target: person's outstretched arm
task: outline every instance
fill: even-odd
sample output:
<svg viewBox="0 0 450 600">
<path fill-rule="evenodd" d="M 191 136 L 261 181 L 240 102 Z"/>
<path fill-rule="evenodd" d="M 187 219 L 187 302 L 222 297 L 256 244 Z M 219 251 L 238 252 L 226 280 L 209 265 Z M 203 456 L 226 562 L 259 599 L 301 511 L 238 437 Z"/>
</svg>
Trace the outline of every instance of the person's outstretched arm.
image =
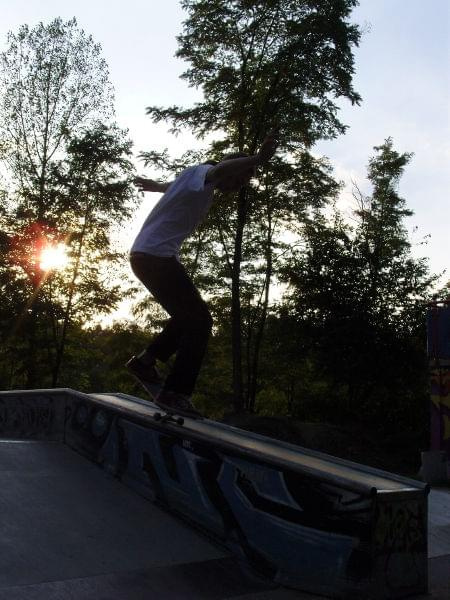
<svg viewBox="0 0 450 600">
<path fill-rule="evenodd" d="M 138 187 L 139 191 L 144 192 L 157 192 L 164 193 L 168 188 L 172 182 L 159 182 L 154 180 L 148 179 L 142 177 L 138 177 L 134 179 L 134 184 Z"/>
<path fill-rule="evenodd" d="M 206 182 L 215 184 L 221 181 L 227 180 L 230 177 L 239 176 L 252 169 L 269 161 L 275 153 L 278 144 L 277 135 L 277 131 L 273 129 L 266 137 L 262 143 L 260 149 L 256 154 L 251 156 L 231 159 L 227 159 L 223 160 L 209 170 L 206 176 Z"/>
</svg>

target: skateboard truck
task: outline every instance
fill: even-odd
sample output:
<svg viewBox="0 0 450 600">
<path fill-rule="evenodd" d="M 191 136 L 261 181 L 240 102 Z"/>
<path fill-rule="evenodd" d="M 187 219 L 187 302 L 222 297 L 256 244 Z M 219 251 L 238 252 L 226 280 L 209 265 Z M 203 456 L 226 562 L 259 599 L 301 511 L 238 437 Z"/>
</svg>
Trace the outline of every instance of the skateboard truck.
<svg viewBox="0 0 450 600">
<path fill-rule="evenodd" d="M 184 418 L 171 413 L 165 412 L 158 412 L 160 411 L 153 413 L 153 418 L 157 421 L 164 423 L 165 422 L 172 422 L 177 424 L 181 426 L 184 424 Z"/>
</svg>

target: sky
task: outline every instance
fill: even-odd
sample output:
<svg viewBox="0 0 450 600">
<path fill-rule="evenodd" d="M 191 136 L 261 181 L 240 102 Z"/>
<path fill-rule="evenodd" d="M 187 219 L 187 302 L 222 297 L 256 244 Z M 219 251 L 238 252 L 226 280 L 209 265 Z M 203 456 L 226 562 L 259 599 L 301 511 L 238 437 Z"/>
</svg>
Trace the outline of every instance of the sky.
<svg viewBox="0 0 450 600">
<path fill-rule="evenodd" d="M 400 193 L 415 214 L 408 220 L 416 255 L 428 257 L 431 270 L 437 274 L 449 267 L 450 181 L 450 0 L 361 0 L 350 20 L 359 24 L 364 31 L 359 47 L 355 51 L 354 87 L 363 98 L 360 106 L 339 102 L 341 119 L 348 127 L 347 133 L 334 140 L 320 142 L 314 149 L 314 153 L 327 156 L 334 167 L 336 175 L 346 186 L 339 205 L 350 212 L 352 180 L 367 194 L 371 189 L 365 178 L 368 159 L 387 137 L 392 137 L 395 149 L 401 152 L 413 152 L 414 156 L 401 181 Z M 0 47 L 5 46 L 7 31 L 16 31 L 24 22 L 31 27 L 41 21 L 46 23 L 58 16 L 66 20 L 75 16 L 79 26 L 101 44 L 116 94 L 116 120 L 121 127 L 128 129 L 136 154 L 145 150 L 160 150 L 166 147 L 176 155 L 200 144 L 189 134 L 173 137 L 165 125 L 152 123 L 144 111 L 148 105 L 190 105 L 201 97 L 199 91 L 189 88 L 179 77 L 187 64 L 174 57 L 177 46 L 176 37 L 181 31 L 184 14 L 177 0 L 76 0 L 0 0 Z M 147 193 L 123 239 L 132 240 L 146 215 L 159 197 Z M 427 246 L 419 244 L 429 234 Z M 138 164 L 139 173 L 145 174 L 145 169 Z M 450 274 L 445 274 L 442 281 L 450 280 Z"/>
</svg>

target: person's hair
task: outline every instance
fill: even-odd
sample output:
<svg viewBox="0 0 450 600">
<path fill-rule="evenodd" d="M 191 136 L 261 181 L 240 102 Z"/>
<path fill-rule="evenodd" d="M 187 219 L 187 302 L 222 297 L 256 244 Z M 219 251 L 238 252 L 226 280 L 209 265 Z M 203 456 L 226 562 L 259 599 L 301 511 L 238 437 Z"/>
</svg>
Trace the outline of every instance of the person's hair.
<svg viewBox="0 0 450 600">
<path fill-rule="evenodd" d="M 232 159 L 248 157 L 249 156 L 248 154 L 244 152 L 238 151 L 239 152 L 235 152 L 224 155 L 222 159 L 220 160 L 228 160 Z M 204 162 L 201 164 L 206 165 L 210 165 L 214 166 L 218 164 L 219 161 L 213 160 L 208 160 Z"/>
</svg>

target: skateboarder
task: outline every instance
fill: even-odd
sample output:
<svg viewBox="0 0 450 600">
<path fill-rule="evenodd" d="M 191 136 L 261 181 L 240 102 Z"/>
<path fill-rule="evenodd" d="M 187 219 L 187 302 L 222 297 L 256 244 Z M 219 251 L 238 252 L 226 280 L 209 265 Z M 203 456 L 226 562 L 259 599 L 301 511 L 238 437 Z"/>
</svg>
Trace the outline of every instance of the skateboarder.
<svg viewBox="0 0 450 600">
<path fill-rule="evenodd" d="M 191 397 L 205 352 L 212 325 L 212 319 L 208 308 L 179 259 L 179 250 L 182 243 L 205 217 L 213 201 L 214 188 L 226 192 L 237 190 L 248 184 L 255 173 L 256 167 L 269 161 L 277 147 L 276 133 L 272 131 L 263 142 L 258 153 L 250 156 L 240 153 L 226 156 L 219 163 L 206 163 L 186 168 L 172 183 L 162 183 L 139 177 L 135 181 L 135 185 L 142 191 L 164 192 L 162 197 L 148 216 L 132 246 L 130 253 L 130 261 L 133 272 L 171 317 L 162 331 L 140 355 L 130 358 L 126 366 L 154 396 L 154 402 L 164 410 L 181 415 L 194 416 L 199 415 L 191 401 Z M 157 361 L 165 362 L 176 353 L 173 367 L 164 383 L 156 368 Z M 154 391 L 159 385 L 161 390 L 155 396 Z"/>
</svg>

